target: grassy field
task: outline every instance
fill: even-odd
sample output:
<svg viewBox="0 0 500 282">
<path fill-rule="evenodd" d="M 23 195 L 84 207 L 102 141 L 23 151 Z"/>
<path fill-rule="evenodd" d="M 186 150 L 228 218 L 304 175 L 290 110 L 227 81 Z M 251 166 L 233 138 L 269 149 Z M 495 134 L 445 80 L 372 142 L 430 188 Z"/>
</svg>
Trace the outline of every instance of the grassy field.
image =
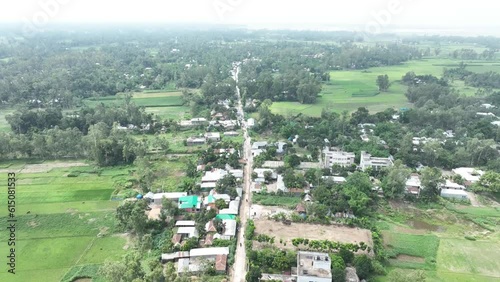
<svg viewBox="0 0 500 282">
<path fill-rule="evenodd" d="M 290 115 L 301 113 L 312 116 L 319 116 L 324 108 L 332 111 L 339 112 L 346 110 L 350 112 L 356 111 L 360 107 L 366 107 L 372 112 L 382 111 L 389 108 L 399 109 L 403 107 L 411 107 L 404 94 L 405 94 L 407 87 L 401 84 L 400 81 L 403 75 L 410 71 L 414 71 L 417 75 L 424 74 L 431 74 L 438 77 L 442 76 L 444 68 L 449 68 L 458 67 L 460 60 L 440 59 L 434 58 L 408 62 L 395 66 L 371 68 L 366 70 L 342 71 L 334 71 L 330 73 L 331 77 L 331 81 L 323 85 L 323 89 L 316 103 L 312 105 L 306 105 L 295 102 L 275 102 L 271 107 L 272 111 L 279 114 Z M 500 72 L 500 62 L 496 61 L 466 62 L 472 65 L 468 69 L 474 72 L 482 72 L 493 71 Z M 378 94 L 378 89 L 375 82 L 378 75 L 386 74 L 390 77 L 391 85 L 388 92 L 382 92 Z M 474 95 L 478 89 L 466 86 L 462 81 L 455 81 L 452 85 L 464 95 Z"/>
<path fill-rule="evenodd" d="M 11 275 L 6 272 L 6 267 L 0 269 L 0 281 L 38 281 L 43 277 L 43 281 L 60 281 L 65 274 L 75 267 L 80 268 L 89 264 L 101 264 L 106 258 L 117 259 L 125 253 L 126 238 L 113 235 L 116 231 L 116 222 L 114 212 L 119 202 L 110 200 L 116 181 L 127 178 L 129 167 L 125 167 L 103 170 L 99 173 L 87 173 L 94 170 L 90 167 L 65 167 L 37 173 L 25 173 L 21 172 L 17 174 L 16 239 L 17 272 L 14 280 Z M 25 167 L 22 163 L 18 161 L 1 163 L 1 167 L 15 170 Z M 0 229 L 0 249 L 4 252 L 8 235 L 6 229 Z M 0 220 L 5 222 L 7 209 L 0 209 Z M 84 171 L 77 177 L 67 177 L 68 173 L 76 171 Z M 6 189 L 1 189 L 0 198 L 7 199 Z M 5 183 L 6 173 L 2 173 L 2 178 Z"/>
<path fill-rule="evenodd" d="M 496 278 L 496 282 L 500 280 L 500 253 L 497 251 L 500 250 L 500 243 L 488 241 L 472 241 L 461 239 L 442 239 L 440 245 L 438 255 L 438 276 L 444 275 L 444 279 L 450 275 L 463 274 L 469 275 L 478 281 L 487 281 L 488 276 L 491 279 Z M 478 278 L 474 276 L 479 275 Z"/>
<path fill-rule="evenodd" d="M 258 204 L 266 206 L 281 206 L 290 208 L 294 208 L 303 200 L 299 197 L 290 197 L 278 196 L 268 195 L 254 194 L 252 197 L 252 201 L 256 204 Z"/>
</svg>

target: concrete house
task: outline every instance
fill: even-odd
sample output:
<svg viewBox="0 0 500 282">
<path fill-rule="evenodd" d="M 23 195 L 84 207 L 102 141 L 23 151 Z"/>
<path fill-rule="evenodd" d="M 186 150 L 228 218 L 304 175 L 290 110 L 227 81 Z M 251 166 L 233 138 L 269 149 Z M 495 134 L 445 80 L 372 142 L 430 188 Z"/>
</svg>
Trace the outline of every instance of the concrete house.
<svg viewBox="0 0 500 282">
<path fill-rule="evenodd" d="M 461 176 L 465 181 L 465 186 L 469 186 L 476 182 L 480 180 L 480 178 L 484 173 L 485 172 L 481 170 L 477 170 L 473 168 L 461 167 L 463 168 L 457 168 L 452 170 L 453 173 Z"/>
<path fill-rule="evenodd" d="M 178 203 L 178 208 L 181 209 L 185 210 L 189 212 L 196 212 L 200 211 L 201 206 L 201 202 L 199 200 L 198 196 L 187 196 L 179 198 Z"/>
<path fill-rule="evenodd" d="M 229 137 L 234 137 L 239 136 L 239 133 L 235 131 L 227 131 L 229 132 L 224 132 L 223 135 Z"/>
<path fill-rule="evenodd" d="M 182 197 L 188 196 L 186 192 L 161 193 L 156 193 L 148 192 L 144 197 L 144 199 L 147 199 L 151 201 L 155 204 L 157 205 L 161 205 L 164 198 L 167 199 L 174 201 L 177 201 Z"/>
<path fill-rule="evenodd" d="M 333 148 L 325 147 L 323 151 L 323 167 L 326 168 L 330 168 L 334 165 L 338 165 L 342 167 L 347 167 L 351 166 L 355 164 L 355 154 L 352 152 L 345 152 L 341 150 L 338 148 Z"/>
<path fill-rule="evenodd" d="M 331 263 L 330 258 L 327 253 L 312 252 L 305 252 L 299 251 L 297 254 L 297 282 L 332 282 Z"/>
<path fill-rule="evenodd" d="M 419 195 L 422 187 L 421 184 L 420 178 L 418 174 L 412 174 L 408 180 L 406 182 L 405 191 L 408 195 L 409 194 L 417 196 Z"/>
<path fill-rule="evenodd" d="M 239 213 L 240 198 L 238 197 L 234 200 L 229 202 L 229 207 L 225 209 L 220 210 L 219 213 L 220 214 L 233 215 L 238 215 Z"/>
<path fill-rule="evenodd" d="M 453 199 L 466 200 L 468 199 L 468 193 L 462 190 L 450 189 L 442 189 L 440 195 L 444 198 L 449 198 Z"/>
<path fill-rule="evenodd" d="M 361 152 L 360 164 L 360 168 L 364 171 L 368 168 L 372 168 L 375 170 L 380 170 L 384 168 L 393 166 L 393 159 L 391 155 L 389 158 L 385 158 L 373 157 L 368 153 L 364 151 Z"/>
<path fill-rule="evenodd" d="M 218 132 L 208 132 L 204 135 L 206 139 L 206 140 L 214 142 L 217 142 L 221 140 L 220 135 L 220 133 Z"/>
<path fill-rule="evenodd" d="M 198 237 L 198 233 L 195 227 L 179 227 L 176 233 L 181 235 L 183 239 L 186 238 Z"/>
<path fill-rule="evenodd" d="M 247 121 L 247 125 L 250 129 L 251 128 L 255 126 L 255 119 L 253 118 L 249 118 Z"/>
<path fill-rule="evenodd" d="M 441 185 L 441 188 L 444 189 L 463 190 L 466 190 L 466 187 L 463 185 L 458 184 L 451 181 L 447 179 L 445 183 Z"/>
<path fill-rule="evenodd" d="M 206 139 L 205 138 L 195 137 L 190 137 L 186 139 L 186 145 L 189 146 L 197 146 L 204 145 L 206 143 Z"/>
<path fill-rule="evenodd" d="M 215 263 L 215 268 L 218 273 L 225 273 L 227 269 L 227 257 L 229 253 L 229 247 L 220 247 L 218 248 L 204 248 L 192 249 L 187 255 L 186 252 L 180 252 L 172 254 L 162 254 L 162 261 L 168 261 L 177 260 L 177 273 L 196 273 L 202 271 L 203 264 L 207 261 Z"/>
</svg>

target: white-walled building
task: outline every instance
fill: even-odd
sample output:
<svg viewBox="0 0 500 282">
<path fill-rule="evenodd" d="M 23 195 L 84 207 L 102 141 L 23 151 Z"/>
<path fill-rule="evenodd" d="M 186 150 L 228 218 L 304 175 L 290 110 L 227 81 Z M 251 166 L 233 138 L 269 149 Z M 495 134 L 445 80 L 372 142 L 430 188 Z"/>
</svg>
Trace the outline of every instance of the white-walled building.
<svg viewBox="0 0 500 282">
<path fill-rule="evenodd" d="M 324 168 L 330 168 L 334 165 L 338 165 L 342 167 L 346 167 L 351 166 L 355 164 L 355 154 L 352 152 L 345 152 L 337 148 L 330 148 L 326 147 L 323 151 L 323 164 Z"/>
<path fill-rule="evenodd" d="M 485 173 L 481 170 L 477 170 L 473 168 L 461 167 L 463 168 L 457 168 L 452 170 L 455 174 L 459 175 L 464 179 L 466 183 L 464 184 L 469 185 L 470 185 L 478 181 L 479 181 L 480 177 Z"/>
<path fill-rule="evenodd" d="M 372 168 L 375 170 L 379 170 L 387 167 L 391 167 L 393 164 L 393 160 L 392 156 L 385 158 L 373 157 L 369 154 L 363 151 L 361 153 L 360 164 L 360 168 L 364 171 L 368 168 Z"/>
<path fill-rule="evenodd" d="M 307 252 L 299 251 L 297 254 L 297 282 L 331 282 L 332 280 L 331 263 L 329 255 L 326 253 L 311 252 Z"/>
</svg>

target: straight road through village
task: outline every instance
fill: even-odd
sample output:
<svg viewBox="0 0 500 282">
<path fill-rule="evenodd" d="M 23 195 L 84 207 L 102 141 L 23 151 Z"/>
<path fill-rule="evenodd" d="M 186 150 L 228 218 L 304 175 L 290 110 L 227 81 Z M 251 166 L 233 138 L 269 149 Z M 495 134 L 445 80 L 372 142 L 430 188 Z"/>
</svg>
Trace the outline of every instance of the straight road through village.
<svg viewBox="0 0 500 282">
<path fill-rule="evenodd" d="M 244 169 L 243 188 L 243 193 L 239 212 L 240 220 L 240 227 L 238 235 L 238 241 L 233 268 L 232 282 L 243 282 L 245 279 L 247 269 L 246 265 L 247 263 L 246 259 L 245 240 L 244 236 L 246 225 L 249 215 L 251 200 L 250 185 L 253 162 L 251 151 L 251 142 L 244 113 L 240 90 L 237 84 L 236 91 L 238 101 L 237 105 L 238 109 L 238 115 L 244 136 L 243 157 L 246 161 L 246 164 Z M 238 77 L 240 70 L 239 64 L 237 64 L 233 72 L 233 77 L 236 82 L 238 82 Z"/>
</svg>

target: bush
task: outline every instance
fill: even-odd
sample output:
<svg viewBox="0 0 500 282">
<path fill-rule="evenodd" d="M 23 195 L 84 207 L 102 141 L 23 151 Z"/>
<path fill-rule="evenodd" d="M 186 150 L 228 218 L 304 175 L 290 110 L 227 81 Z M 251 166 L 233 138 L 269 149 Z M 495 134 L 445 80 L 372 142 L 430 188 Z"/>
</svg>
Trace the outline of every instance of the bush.
<svg viewBox="0 0 500 282">
<path fill-rule="evenodd" d="M 70 173 L 66 176 L 69 177 L 77 177 L 81 174 L 80 173 L 79 171 L 75 171 Z"/>
<path fill-rule="evenodd" d="M 370 258 L 366 255 L 361 255 L 354 258 L 354 265 L 356 269 L 358 277 L 361 279 L 365 279 L 368 278 L 373 271 L 372 263 Z"/>
<path fill-rule="evenodd" d="M 332 281 L 345 281 L 345 274 L 346 276 L 345 270 L 346 266 L 344 260 L 338 255 L 331 255 L 331 263 L 332 277 Z"/>
<path fill-rule="evenodd" d="M 466 236 L 463 237 L 466 239 L 472 241 L 476 241 L 476 238 L 475 237 L 466 235 Z"/>
<path fill-rule="evenodd" d="M 341 247 L 339 251 L 339 256 L 342 257 L 343 261 L 347 264 L 351 264 L 353 262 L 354 258 L 354 253 L 352 251 L 345 249 L 347 248 Z"/>
<path fill-rule="evenodd" d="M 379 261 L 373 259 L 372 264 L 373 273 L 377 275 L 386 275 L 387 273 L 386 269 L 385 268 Z"/>
</svg>

